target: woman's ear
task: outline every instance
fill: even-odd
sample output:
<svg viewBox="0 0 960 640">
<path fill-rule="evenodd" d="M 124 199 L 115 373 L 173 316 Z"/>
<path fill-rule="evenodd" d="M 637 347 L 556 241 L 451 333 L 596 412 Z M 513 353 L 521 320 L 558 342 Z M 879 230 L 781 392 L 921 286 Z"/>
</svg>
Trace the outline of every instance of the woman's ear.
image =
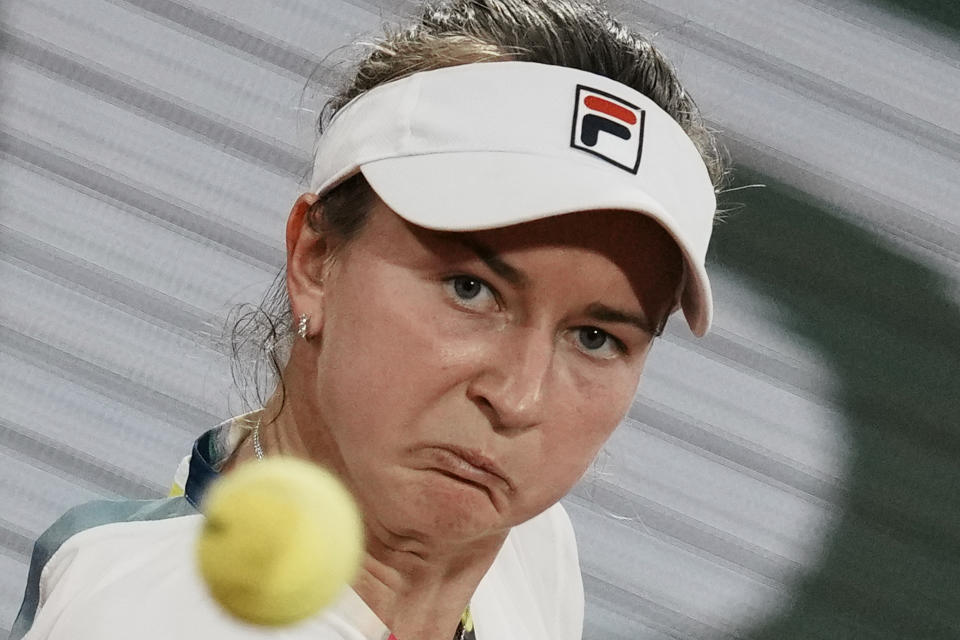
<svg viewBox="0 0 960 640">
<path fill-rule="evenodd" d="M 286 226 L 287 261 L 286 274 L 288 292 L 294 315 L 307 314 L 310 319 L 311 334 L 322 326 L 322 278 L 324 265 L 329 257 L 330 243 L 325 237 L 311 226 L 309 212 L 319 198 L 316 194 L 308 193 L 300 196 L 292 207 Z"/>
</svg>

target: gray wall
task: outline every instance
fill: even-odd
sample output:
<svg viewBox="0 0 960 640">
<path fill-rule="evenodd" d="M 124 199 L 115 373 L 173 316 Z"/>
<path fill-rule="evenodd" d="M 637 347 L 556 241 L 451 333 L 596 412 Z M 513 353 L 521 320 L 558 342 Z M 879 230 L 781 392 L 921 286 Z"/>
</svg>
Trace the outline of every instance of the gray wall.
<svg viewBox="0 0 960 640">
<path fill-rule="evenodd" d="M 620 17 L 643 26 L 670 55 L 736 161 L 735 187 L 722 197 L 726 221 L 718 226 L 710 259 L 719 310 L 715 330 L 697 341 L 676 320 L 655 350 L 631 413 L 587 478 L 565 502 L 577 526 L 588 599 L 586 638 L 831 638 L 943 638 L 960 636 L 960 366 L 960 213 L 960 13 L 953 2 L 621 0 L 610 5 Z M 282 263 L 282 226 L 307 166 L 315 112 L 353 52 L 333 49 L 375 31 L 413 5 L 398 0 L 14 0 L 2 4 L 0 52 L 0 637 L 8 630 L 20 601 L 32 540 L 68 506 L 99 496 L 147 497 L 164 493 L 177 462 L 198 432 L 245 408 L 231 386 L 228 361 L 216 341 L 230 305 L 257 300 Z"/>
</svg>

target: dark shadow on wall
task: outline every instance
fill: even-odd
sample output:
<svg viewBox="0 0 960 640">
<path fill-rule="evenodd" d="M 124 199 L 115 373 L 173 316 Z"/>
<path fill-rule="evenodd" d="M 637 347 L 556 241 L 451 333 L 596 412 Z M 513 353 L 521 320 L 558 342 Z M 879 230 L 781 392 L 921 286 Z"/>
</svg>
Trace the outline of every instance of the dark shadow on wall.
<svg viewBox="0 0 960 640">
<path fill-rule="evenodd" d="M 716 229 L 711 260 L 739 274 L 755 289 L 782 307 L 788 320 L 784 330 L 816 345 L 830 360 L 839 384 L 836 400 L 845 412 L 854 453 L 835 528 L 825 545 L 820 566 L 801 579 L 785 611 L 745 636 L 752 640 L 881 639 L 960 638 L 960 309 L 950 300 L 943 277 L 894 249 L 891 243 L 832 214 L 789 188 L 767 182 L 769 188 L 740 192 L 747 207 Z M 747 184 L 766 180 L 741 169 L 737 181 Z"/>
<path fill-rule="evenodd" d="M 903 17 L 909 20 L 923 23 L 927 25 L 939 25 L 947 31 L 952 31 L 960 35 L 960 4 L 955 0 L 874 0 L 874 4 L 892 13 Z"/>
</svg>

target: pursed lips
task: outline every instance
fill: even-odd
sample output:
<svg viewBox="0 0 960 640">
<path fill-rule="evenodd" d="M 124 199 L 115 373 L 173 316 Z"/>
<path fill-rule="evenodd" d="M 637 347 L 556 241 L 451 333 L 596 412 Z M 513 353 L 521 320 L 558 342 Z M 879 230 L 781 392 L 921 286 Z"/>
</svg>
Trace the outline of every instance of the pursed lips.
<svg viewBox="0 0 960 640">
<path fill-rule="evenodd" d="M 505 494 L 513 493 L 513 485 L 503 470 L 491 459 L 477 451 L 449 445 L 435 445 L 427 448 L 427 454 L 430 462 L 434 464 L 437 470 L 489 490 L 498 490 Z"/>
</svg>

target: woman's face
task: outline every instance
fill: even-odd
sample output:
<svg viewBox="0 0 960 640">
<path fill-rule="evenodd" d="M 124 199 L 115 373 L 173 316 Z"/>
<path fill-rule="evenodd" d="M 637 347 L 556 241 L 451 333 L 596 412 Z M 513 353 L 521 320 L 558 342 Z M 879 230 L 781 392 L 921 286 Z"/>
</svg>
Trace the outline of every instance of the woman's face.
<svg viewBox="0 0 960 640">
<path fill-rule="evenodd" d="M 642 216 L 621 212 L 578 213 L 489 231 L 458 233 L 431 232 L 405 222 L 379 201 L 362 233 L 339 251 L 318 291 L 294 300 L 296 309 L 310 312 L 319 337 L 306 344 L 310 354 L 308 399 L 298 421 L 305 443 L 326 449 L 319 457 L 333 461 L 359 499 L 371 528 L 418 540 L 471 541 L 499 535 L 556 503 L 577 481 L 630 406 L 652 339 L 651 330 L 676 304 L 681 271 L 679 252 L 661 228 Z"/>
</svg>

